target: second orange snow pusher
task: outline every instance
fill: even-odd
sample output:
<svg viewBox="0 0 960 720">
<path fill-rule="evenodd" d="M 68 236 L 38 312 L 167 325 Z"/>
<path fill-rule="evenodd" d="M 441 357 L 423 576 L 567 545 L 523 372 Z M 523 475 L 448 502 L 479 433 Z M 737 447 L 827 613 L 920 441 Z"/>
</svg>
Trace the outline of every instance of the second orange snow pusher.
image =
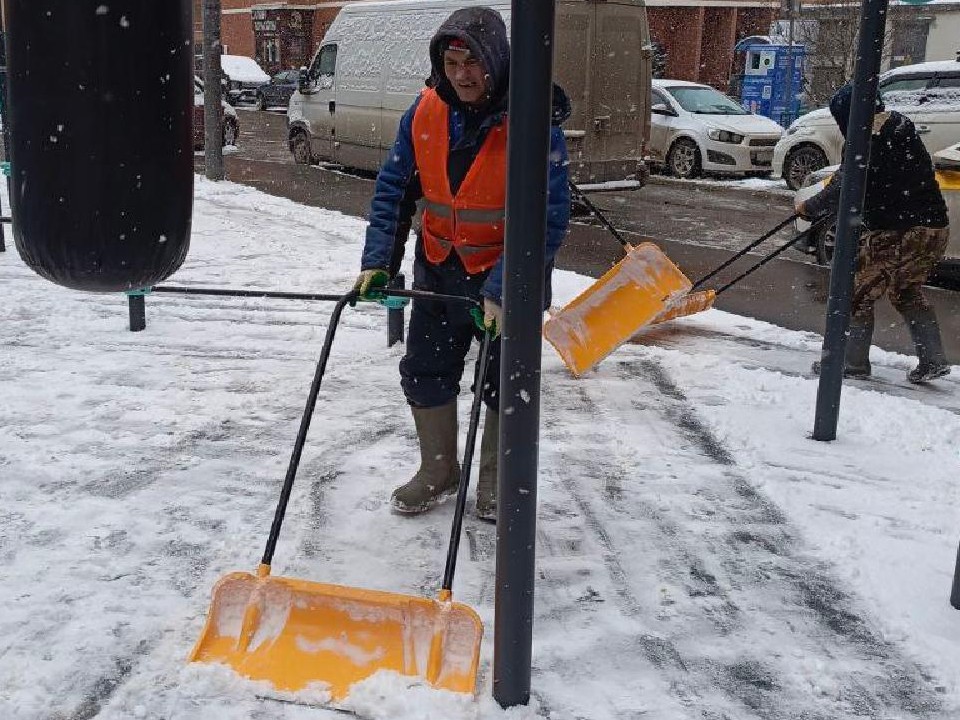
<svg viewBox="0 0 960 720">
<path fill-rule="evenodd" d="M 571 182 L 571 189 L 622 245 L 626 256 L 593 284 L 544 323 L 544 336 L 554 347 L 572 373 L 579 377 L 594 367 L 618 347 L 646 327 L 709 309 L 717 296 L 778 255 L 808 233 L 798 235 L 766 256 L 748 270 L 718 289 L 699 289 L 711 278 L 795 220 L 797 215 L 789 217 L 693 284 L 655 244 L 646 242 L 633 246 L 627 242 L 585 195 Z"/>
<path fill-rule="evenodd" d="M 334 702 L 346 696 L 353 684 L 383 670 L 420 678 L 435 687 L 462 693 L 474 693 L 483 631 L 480 617 L 470 606 L 452 600 L 452 585 L 481 405 L 481 382 L 474 397 L 442 587 L 436 599 L 269 575 L 272 559 L 339 318 L 345 306 L 358 300 L 355 290 L 339 299 L 330 321 L 265 550 L 256 573 L 234 572 L 217 581 L 205 627 L 191 654 L 190 661 L 226 664 L 245 677 L 265 681 L 280 691 L 326 691 Z M 387 290 L 387 295 L 428 299 L 453 299 L 478 304 L 470 299 L 411 290 Z M 491 337 L 487 332 L 481 346 L 480 378 L 486 375 Z"/>
</svg>

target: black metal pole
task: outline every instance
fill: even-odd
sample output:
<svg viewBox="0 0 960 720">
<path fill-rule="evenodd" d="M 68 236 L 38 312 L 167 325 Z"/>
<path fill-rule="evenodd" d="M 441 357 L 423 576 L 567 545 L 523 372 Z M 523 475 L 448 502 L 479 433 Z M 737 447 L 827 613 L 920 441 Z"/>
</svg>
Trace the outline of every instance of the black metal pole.
<svg viewBox="0 0 960 720">
<path fill-rule="evenodd" d="M 5 27 L 0 27 L 0 122 L 2 122 L 2 136 L 5 167 L 9 167 L 10 157 L 6 88 L 7 82 L 7 73 L 5 51 L 6 38 Z M 0 221 L 0 252 L 5 252 L 5 229 Z M 9 173 L 4 170 L 7 180 L 8 198 L 10 188 Z M 0 215 L 2 215 L 2 204 L 0 204 Z"/>
<path fill-rule="evenodd" d="M 843 163 L 843 178 L 840 197 L 835 250 L 832 263 L 829 294 L 813 435 L 813 440 L 832 441 L 836 438 L 846 345 L 851 309 L 856 259 L 861 230 L 863 209 L 879 70 L 888 2 L 884 0 L 863 0 L 853 92 Z"/>
<path fill-rule="evenodd" d="M 203 0 L 203 53 L 204 75 L 204 135 L 205 175 L 210 180 L 223 180 L 225 176 L 222 147 L 223 143 L 221 120 L 222 116 L 221 59 L 222 50 L 221 35 L 221 0 Z"/>
<path fill-rule="evenodd" d="M 392 308 L 388 310 L 388 347 L 392 347 L 395 344 L 404 340 L 404 320 L 405 314 L 402 308 Z M 390 284 L 390 288 L 401 289 L 405 289 L 405 277 L 402 273 L 398 273 L 393 279 Z"/>
<path fill-rule="evenodd" d="M 950 597 L 950 603 L 953 608 L 960 610 L 960 548 L 958 548 L 957 558 L 955 565 L 955 570 Z"/>
<path fill-rule="evenodd" d="M 128 293 L 129 323 L 129 329 L 132 333 L 144 330 L 146 326 L 145 305 L 145 299 L 143 293 Z"/>
<path fill-rule="evenodd" d="M 539 422 L 546 217 L 555 3 L 541 0 L 512 0 L 511 61 L 508 133 L 508 172 L 506 212 L 500 414 L 493 695 L 502 708 L 528 703 L 530 696 L 534 594 Z"/>
</svg>

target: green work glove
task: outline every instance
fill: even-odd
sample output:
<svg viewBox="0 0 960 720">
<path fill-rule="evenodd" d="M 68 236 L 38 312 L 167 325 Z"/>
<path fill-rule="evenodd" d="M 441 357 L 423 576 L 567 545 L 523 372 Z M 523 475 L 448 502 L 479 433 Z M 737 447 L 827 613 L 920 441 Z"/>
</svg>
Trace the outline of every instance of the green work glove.
<svg viewBox="0 0 960 720">
<path fill-rule="evenodd" d="M 387 284 L 389 280 L 389 275 L 386 270 L 378 269 L 369 269 L 361 272 L 356 281 L 353 289 L 359 292 L 359 296 L 361 300 L 377 300 L 382 298 L 382 292 L 377 291 L 378 288 L 384 288 Z"/>
<path fill-rule="evenodd" d="M 489 332 L 493 338 L 499 337 L 502 327 L 502 307 L 494 301 L 488 298 L 484 298 L 482 311 L 476 307 L 471 308 L 470 312 L 478 329 L 484 332 Z"/>
</svg>

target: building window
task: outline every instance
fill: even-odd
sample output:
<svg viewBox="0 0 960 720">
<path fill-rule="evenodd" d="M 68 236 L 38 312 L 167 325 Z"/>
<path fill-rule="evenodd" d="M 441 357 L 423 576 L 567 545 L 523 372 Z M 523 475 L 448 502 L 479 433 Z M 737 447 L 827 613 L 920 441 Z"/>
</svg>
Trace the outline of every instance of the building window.
<svg viewBox="0 0 960 720">
<path fill-rule="evenodd" d="M 263 50 L 262 54 L 268 64 L 280 64 L 280 44 L 278 38 L 270 38 L 263 41 Z"/>
</svg>

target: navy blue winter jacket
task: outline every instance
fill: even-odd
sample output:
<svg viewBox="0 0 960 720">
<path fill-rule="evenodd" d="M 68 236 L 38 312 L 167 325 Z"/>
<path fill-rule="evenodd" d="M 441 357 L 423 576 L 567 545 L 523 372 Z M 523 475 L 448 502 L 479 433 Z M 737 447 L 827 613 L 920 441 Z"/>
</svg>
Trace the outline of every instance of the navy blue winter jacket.
<svg viewBox="0 0 960 720">
<path fill-rule="evenodd" d="M 401 250 L 414 211 L 414 201 L 421 198 L 412 138 L 412 123 L 419 101 L 419 96 L 401 119 L 395 143 L 377 177 L 366 236 L 361 269 L 395 269 L 397 262 L 396 251 Z M 500 65 L 492 74 L 497 80 L 497 95 L 481 118 L 469 117 L 470 110 L 460 105 L 437 64 L 434 42 L 430 44 L 437 92 L 450 107 L 449 130 L 451 157 L 465 153 L 476 156 L 489 128 L 505 120 L 508 65 L 508 52 L 505 32 L 501 38 L 487 27 L 482 38 L 485 52 L 482 57 L 493 65 Z M 549 269 L 568 230 L 570 207 L 566 145 L 560 124 L 570 115 L 569 102 L 560 87 L 554 85 L 548 190 L 547 231 L 544 262 Z M 481 291 L 483 296 L 502 304 L 503 256 L 492 268 Z M 478 35 L 470 25 L 445 24 L 435 38 L 455 36 L 464 38 L 472 47 L 478 44 Z M 469 13 L 480 8 L 457 11 L 467 15 L 467 21 L 472 20 Z M 497 60 L 491 60 L 490 45 L 497 51 Z M 462 177 L 453 180 L 458 185 Z"/>
</svg>

